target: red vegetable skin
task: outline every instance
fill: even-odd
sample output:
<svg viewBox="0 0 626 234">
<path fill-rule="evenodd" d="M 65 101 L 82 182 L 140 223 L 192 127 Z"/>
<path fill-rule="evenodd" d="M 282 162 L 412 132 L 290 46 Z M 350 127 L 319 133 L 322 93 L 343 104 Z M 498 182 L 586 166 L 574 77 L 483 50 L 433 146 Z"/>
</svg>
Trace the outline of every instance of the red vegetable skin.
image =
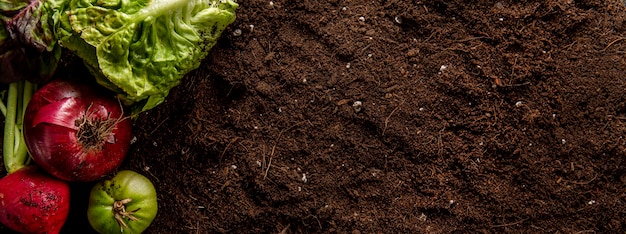
<svg viewBox="0 0 626 234">
<path fill-rule="evenodd" d="M 68 184 L 64 181 L 60 180 L 49 175 L 36 166 L 28 166 L 14 172 L 0 179 L 0 222 L 10 228 L 21 233 L 39 233 L 54 234 L 59 233 L 67 218 L 69 212 L 70 202 L 70 190 Z"/>
<path fill-rule="evenodd" d="M 112 96 L 97 87 L 66 80 L 53 80 L 36 91 L 29 103 L 25 112 L 23 125 L 25 142 L 34 161 L 50 174 L 67 181 L 92 181 L 97 180 L 112 172 L 120 166 L 129 148 L 132 128 L 130 120 L 124 116 L 121 104 Z"/>
</svg>

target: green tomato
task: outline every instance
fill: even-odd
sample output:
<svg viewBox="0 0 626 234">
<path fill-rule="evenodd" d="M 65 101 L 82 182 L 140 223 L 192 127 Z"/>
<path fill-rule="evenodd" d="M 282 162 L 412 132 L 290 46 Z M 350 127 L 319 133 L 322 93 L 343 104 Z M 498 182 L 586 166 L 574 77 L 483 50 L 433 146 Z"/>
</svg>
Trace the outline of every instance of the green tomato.
<svg viewBox="0 0 626 234">
<path fill-rule="evenodd" d="M 95 185 L 91 190 L 88 211 L 88 219 L 92 227 L 101 234 L 135 234 L 143 232 L 152 222 L 156 216 L 158 207 L 157 200 L 156 191 L 150 180 L 141 174 L 128 170 L 118 172 L 112 179 L 103 181 Z"/>
</svg>

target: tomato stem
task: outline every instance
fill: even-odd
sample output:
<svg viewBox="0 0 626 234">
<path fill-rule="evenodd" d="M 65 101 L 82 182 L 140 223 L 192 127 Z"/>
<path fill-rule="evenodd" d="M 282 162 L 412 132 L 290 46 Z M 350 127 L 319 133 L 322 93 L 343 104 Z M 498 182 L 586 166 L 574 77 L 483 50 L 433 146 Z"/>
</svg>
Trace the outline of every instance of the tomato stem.
<svg viewBox="0 0 626 234">
<path fill-rule="evenodd" d="M 131 198 L 127 198 L 122 200 L 114 202 L 113 207 L 114 216 L 117 222 L 120 227 L 120 232 L 123 232 L 123 228 L 128 228 L 127 224 L 125 223 L 124 218 L 125 218 L 129 219 L 133 221 L 137 221 L 139 219 L 136 217 L 132 215 L 141 209 L 142 208 L 137 208 L 136 210 L 132 211 L 126 211 L 126 204 L 132 201 L 132 199 Z"/>
<path fill-rule="evenodd" d="M 6 105 L 2 104 L 1 109 L 5 119 L 3 146 L 3 156 L 5 167 L 8 173 L 12 173 L 29 164 L 30 163 L 30 159 L 23 135 L 23 119 L 26 108 L 35 90 L 35 85 L 28 81 L 23 80 L 9 84 Z"/>
</svg>

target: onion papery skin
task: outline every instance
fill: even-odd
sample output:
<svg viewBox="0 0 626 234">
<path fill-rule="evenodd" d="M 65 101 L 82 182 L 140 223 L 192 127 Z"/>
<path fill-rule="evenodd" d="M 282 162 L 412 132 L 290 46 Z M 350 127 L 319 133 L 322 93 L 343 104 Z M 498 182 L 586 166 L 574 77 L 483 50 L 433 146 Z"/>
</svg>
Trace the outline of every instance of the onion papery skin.
<svg viewBox="0 0 626 234">
<path fill-rule="evenodd" d="M 66 181 L 94 181 L 100 179 L 117 169 L 123 161 L 129 149 L 132 130 L 130 119 L 124 116 L 123 108 L 118 100 L 113 96 L 98 86 L 81 83 L 71 80 L 53 80 L 35 92 L 27 107 L 24 117 L 24 136 L 27 147 L 34 161 L 50 174 Z M 86 122 L 94 123 L 91 127 L 105 125 L 109 130 L 88 141 L 83 138 L 79 139 L 80 131 L 85 132 Z"/>
<path fill-rule="evenodd" d="M 20 169 L 0 179 L 0 223 L 12 229 L 21 233 L 35 233 L 58 234 L 63 226 L 69 214 L 70 202 L 70 189 L 67 183 L 46 173 L 36 166 L 32 165 Z"/>
</svg>

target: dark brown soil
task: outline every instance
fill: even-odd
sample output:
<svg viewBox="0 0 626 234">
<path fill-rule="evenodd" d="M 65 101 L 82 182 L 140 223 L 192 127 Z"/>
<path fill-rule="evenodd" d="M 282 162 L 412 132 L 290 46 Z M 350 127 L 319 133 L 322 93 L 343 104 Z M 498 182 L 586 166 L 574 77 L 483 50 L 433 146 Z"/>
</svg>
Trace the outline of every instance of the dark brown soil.
<svg viewBox="0 0 626 234">
<path fill-rule="evenodd" d="M 136 170 L 152 179 L 159 193 L 159 214 L 147 233 L 518 233 L 623 233 L 626 229 L 626 16 L 626 8 L 618 1 L 577 0 L 521 1 L 388 1 L 340 0 L 319 1 L 241 0 L 237 20 L 227 31 L 200 68 L 189 74 L 172 92 L 165 103 L 139 117 L 134 124 L 137 140 L 122 168 Z M 90 184 L 75 184 L 73 194 L 74 207 L 63 233 L 92 233 L 83 212 Z M 238 37 L 232 34 L 237 28 L 243 32 Z"/>
</svg>

